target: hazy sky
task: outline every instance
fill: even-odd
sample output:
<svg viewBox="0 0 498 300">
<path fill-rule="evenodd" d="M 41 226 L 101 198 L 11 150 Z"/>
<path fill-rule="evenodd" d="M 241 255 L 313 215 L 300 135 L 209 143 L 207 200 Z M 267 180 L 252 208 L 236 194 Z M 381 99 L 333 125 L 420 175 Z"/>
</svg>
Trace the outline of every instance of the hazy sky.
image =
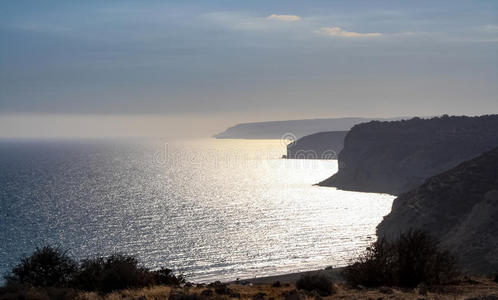
<svg viewBox="0 0 498 300">
<path fill-rule="evenodd" d="M 329 1 L 247 1 L 146 1 L 0 0 L 0 136 L 33 135 L 125 135 L 124 131 L 132 131 L 134 135 L 160 135 L 164 132 L 192 135 L 208 135 L 235 123 L 247 121 L 349 116 L 389 116 L 498 113 L 498 1 L 420 1 Z M 177 129 L 188 124 L 185 133 Z"/>
</svg>

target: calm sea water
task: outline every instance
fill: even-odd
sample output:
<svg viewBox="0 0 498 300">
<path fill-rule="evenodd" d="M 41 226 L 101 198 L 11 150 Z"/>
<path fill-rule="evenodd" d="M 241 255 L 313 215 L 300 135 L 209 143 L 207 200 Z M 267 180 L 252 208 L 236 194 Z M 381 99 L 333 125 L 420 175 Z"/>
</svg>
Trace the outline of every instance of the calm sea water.
<svg viewBox="0 0 498 300">
<path fill-rule="evenodd" d="M 315 269 L 327 266 L 342 266 L 359 253 L 375 238 L 375 227 L 389 211 L 394 197 L 390 195 L 350 192 L 311 185 L 337 172 L 337 161 L 323 161 L 281 160 L 286 148 L 280 141 L 205 140 L 176 142 L 154 141 L 28 141 L 2 140 L 0 146 L 0 273 L 6 273 L 22 255 L 31 253 L 37 245 L 60 245 L 77 259 L 116 252 L 137 255 L 145 265 L 152 268 L 166 266 L 187 274 L 191 281 L 229 280 Z"/>
</svg>

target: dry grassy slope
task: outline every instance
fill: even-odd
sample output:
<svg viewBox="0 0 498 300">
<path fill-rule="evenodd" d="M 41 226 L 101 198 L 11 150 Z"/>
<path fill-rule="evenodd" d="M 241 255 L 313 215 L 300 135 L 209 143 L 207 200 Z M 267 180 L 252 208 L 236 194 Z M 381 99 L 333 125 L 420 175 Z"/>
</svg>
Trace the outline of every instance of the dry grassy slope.
<svg viewBox="0 0 498 300">
<path fill-rule="evenodd" d="M 437 288 L 431 291 L 426 295 L 420 295 L 417 289 L 404 291 L 397 289 L 391 289 L 392 293 L 381 292 L 382 289 L 372 289 L 358 290 L 348 288 L 341 284 L 336 285 L 337 292 L 333 295 L 322 299 L 430 299 L 463 299 L 493 295 L 498 295 L 498 284 L 486 278 L 481 278 L 474 281 L 466 281 L 454 285 Z M 95 293 L 84 293 L 79 295 L 78 299 L 85 300 L 107 300 L 130 299 L 168 299 L 172 289 L 169 287 L 158 286 L 149 288 L 137 290 L 127 290 L 109 294 L 105 296 L 100 296 Z M 242 294 L 240 299 L 252 299 L 259 293 L 265 293 L 264 299 L 284 299 L 284 294 L 295 289 L 295 285 L 284 286 L 276 288 L 269 285 L 263 285 L 245 286 L 232 284 L 228 287 L 235 292 Z M 180 291 L 189 294 L 198 294 L 206 288 L 191 287 L 193 288 L 173 288 L 176 292 Z M 316 299 L 312 294 L 302 293 L 303 299 Z M 227 296 L 215 295 L 210 299 L 231 299 Z"/>
</svg>

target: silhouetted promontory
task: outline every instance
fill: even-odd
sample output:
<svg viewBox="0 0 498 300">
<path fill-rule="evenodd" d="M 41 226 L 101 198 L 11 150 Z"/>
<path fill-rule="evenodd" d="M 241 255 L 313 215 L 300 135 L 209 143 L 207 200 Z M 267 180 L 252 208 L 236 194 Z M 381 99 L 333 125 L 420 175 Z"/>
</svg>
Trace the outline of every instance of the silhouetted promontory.
<svg viewBox="0 0 498 300">
<path fill-rule="evenodd" d="M 354 126 L 344 139 L 344 147 L 339 156 L 339 170 L 336 174 L 319 184 L 323 186 L 333 186 L 341 189 L 358 191 L 387 193 L 397 195 L 416 187 L 423 183 L 424 179 L 450 169 L 462 162 L 477 156 L 498 146 L 498 115 L 487 115 L 478 117 L 454 116 L 445 116 L 428 119 L 415 118 L 408 120 L 386 122 L 374 121 Z"/>
<path fill-rule="evenodd" d="M 330 131 L 346 131 L 351 129 L 354 125 L 373 120 L 399 120 L 403 118 L 365 118 L 349 117 L 347 118 L 313 119 L 294 120 L 278 121 L 260 122 L 238 124 L 218 134 L 213 136 L 218 139 L 276 139 L 287 138 L 292 135 L 297 138 L 312 134 L 319 132 Z"/>
<path fill-rule="evenodd" d="M 424 230 L 441 240 L 443 246 L 452 250 L 457 255 L 466 270 L 482 274 L 498 271 L 498 148 L 495 149 L 469 161 L 465 162 L 450 170 L 427 179 L 421 186 L 403 194 L 394 200 L 392 212 L 386 216 L 377 229 L 378 236 L 394 239 L 401 233 L 414 229 Z"/>
<path fill-rule="evenodd" d="M 322 132 L 305 136 L 291 143 L 287 147 L 287 153 L 286 158 L 299 159 L 337 159 L 338 153 L 343 149 L 344 139 L 348 131 L 330 131 L 328 132 Z"/>
</svg>

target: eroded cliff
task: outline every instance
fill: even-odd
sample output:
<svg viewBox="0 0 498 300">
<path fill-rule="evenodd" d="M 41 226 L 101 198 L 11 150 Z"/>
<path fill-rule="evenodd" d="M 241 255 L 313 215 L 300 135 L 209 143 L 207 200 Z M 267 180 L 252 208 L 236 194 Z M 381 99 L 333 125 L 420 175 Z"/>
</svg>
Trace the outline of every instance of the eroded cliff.
<svg viewBox="0 0 498 300">
<path fill-rule="evenodd" d="M 450 117 L 446 116 L 429 119 L 416 118 L 409 120 L 386 122 L 374 121 L 354 126 L 345 138 L 343 150 L 339 153 L 339 172 L 318 185 L 333 186 L 341 189 L 358 191 L 387 193 L 396 195 L 414 188 L 423 183 L 424 179 L 440 173 L 493 148 L 498 146 L 498 114 L 478 117 Z"/>
<path fill-rule="evenodd" d="M 298 159 L 337 159 L 339 153 L 342 149 L 347 131 L 330 131 L 328 132 L 321 132 L 305 136 L 291 143 L 287 147 L 287 158 Z"/>
</svg>

